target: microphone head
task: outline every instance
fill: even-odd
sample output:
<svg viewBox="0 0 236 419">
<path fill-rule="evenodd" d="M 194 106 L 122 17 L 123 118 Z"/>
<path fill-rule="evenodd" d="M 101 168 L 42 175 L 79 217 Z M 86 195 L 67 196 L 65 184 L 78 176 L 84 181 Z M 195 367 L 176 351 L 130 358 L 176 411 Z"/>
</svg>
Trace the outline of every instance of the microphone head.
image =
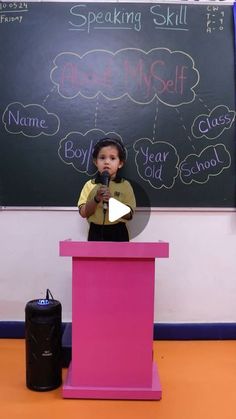
<svg viewBox="0 0 236 419">
<path fill-rule="evenodd" d="M 108 171 L 106 170 L 104 170 L 101 174 L 101 184 L 107 186 L 109 185 L 110 176 Z"/>
</svg>

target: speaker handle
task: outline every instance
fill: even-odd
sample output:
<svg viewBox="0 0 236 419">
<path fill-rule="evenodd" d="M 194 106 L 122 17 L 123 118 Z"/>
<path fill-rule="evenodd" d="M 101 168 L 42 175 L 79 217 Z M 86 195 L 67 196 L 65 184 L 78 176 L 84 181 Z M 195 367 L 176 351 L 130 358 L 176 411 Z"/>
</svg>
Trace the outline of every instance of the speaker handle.
<svg viewBox="0 0 236 419">
<path fill-rule="evenodd" d="M 48 288 L 46 291 L 46 300 L 49 300 L 50 298 L 51 295 L 51 299 L 54 300 L 54 298 L 50 290 Z"/>
</svg>

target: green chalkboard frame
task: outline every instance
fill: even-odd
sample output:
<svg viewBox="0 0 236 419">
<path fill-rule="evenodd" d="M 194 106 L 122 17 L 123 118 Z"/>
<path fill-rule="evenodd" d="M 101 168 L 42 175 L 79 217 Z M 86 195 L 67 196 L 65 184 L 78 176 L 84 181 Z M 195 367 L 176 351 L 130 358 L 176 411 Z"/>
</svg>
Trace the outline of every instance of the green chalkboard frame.
<svg viewBox="0 0 236 419">
<path fill-rule="evenodd" d="M 28 2 L 8 3 L 0 2 L 0 37 L 5 40 L 0 45 L 0 89 L 1 107 L 0 130 L 0 207 L 75 207 L 82 185 L 96 173 L 91 154 L 95 141 L 105 135 L 117 136 L 125 143 L 128 159 L 122 173 L 133 185 L 139 207 L 174 208 L 235 208 L 236 177 L 235 172 L 235 76 L 233 11 L 231 5 L 217 4 L 155 3 L 98 3 Z"/>
</svg>

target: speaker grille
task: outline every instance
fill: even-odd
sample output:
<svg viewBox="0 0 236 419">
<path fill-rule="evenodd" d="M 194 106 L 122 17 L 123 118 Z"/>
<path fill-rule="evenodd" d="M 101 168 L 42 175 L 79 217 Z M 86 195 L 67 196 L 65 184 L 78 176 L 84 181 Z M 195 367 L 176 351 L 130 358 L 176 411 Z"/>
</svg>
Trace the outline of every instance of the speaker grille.
<svg viewBox="0 0 236 419">
<path fill-rule="evenodd" d="M 44 300 L 49 302 L 47 303 L 42 303 L 43 300 L 33 300 L 28 302 L 25 309 L 26 343 L 26 384 L 28 388 L 38 391 L 47 391 L 59 387 L 62 381 L 62 360 L 61 337 L 61 305 L 59 301 L 53 300 Z"/>
</svg>

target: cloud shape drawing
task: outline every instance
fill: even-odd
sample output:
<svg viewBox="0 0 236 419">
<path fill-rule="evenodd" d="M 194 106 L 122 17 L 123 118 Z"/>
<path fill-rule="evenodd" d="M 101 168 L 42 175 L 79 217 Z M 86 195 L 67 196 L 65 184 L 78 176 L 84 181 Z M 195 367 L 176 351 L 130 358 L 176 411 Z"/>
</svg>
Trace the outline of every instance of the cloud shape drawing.
<svg viewBox="0 0 236 419">
<path fill-rule="evenodd" d="M 191 154 L 187 156 L 179 165 L 180 171 L 180 178 L 183 183 L 189 185 L 193 182 L 201 184 L 208 182 L 211 177 L 220 175 L 223 171 L 231 166 L 231 158 L 230 154 L 226 148 L 224 144 L 218 144 L 214 146 L 209 146 L 202 150 L 199 155 L 195 154 Z"/>
<path fill-rule="evenodd" d="M 85 133 L 77 132 L 71 132 L 67 134 L 65 138 L 61 139 L 59 146 L 58 153 L 59 157 L 64 163 L 72 166 L 76 170 L 81 173 L 85 173 L 90 176 L 94 176 L 97 171 L 97 169 L 93 162 L 92 154 L 94 146 L 98 140 L 104 137 L 109 137 L 116 138 L 122 141 L 121 137 L 117 133 L 113 132 L 105 132 L 99 129 L 91 129 Z"/>
<path fill-rule="evenodd" d="M 44 135 L 51 136 L 57 133 L 60 125 L 60 121 L 57 115 L 53 113 L 49 113 L 43 106 L 36 104 L 32 104 L 24 105 L 19 102 L 15 102 L 8 105 L 3 114 L 2 118 L 6 131 L 13 134 L 22 134 L 28 137 L 37 137 L 43 134 Z"/>
<path fill-rule="evenodd" d="M 200 138 L 205 137 L 209 139 L 215 139 L 219 137 L 226 129 L 230 129 L 234 121 L 235 117 L 235 111 L 229 110 L 228 106 L 220 105 L 212 110 L 209 114 L 202 114 L 197 116 L 193 122 L 191 129 L 192 135 L 196 138 Z"/>
<path fill-rule="evenodd" d="M 139 176 L 145 181 L 149 183 L 152 187 L 158 189 L 165 188 L 169 189 L 174 186 L 175 180 L 178 175 L 178 169 L 179 157 L 176 150 L 174 146 L 166 142 L 162 141 L 153 142 L 148 138 L 144 138 L 137 140 L 134 144 L 134 149 L 136 153 L 135 160 L 136 165 Z"/>
<path fill-rule="evenodd" d="M 147 104 L 151 102 L 156 98 L 166 105 L 175 107 L 192 102 L 195 98 L 195 93 L 194 89 L 197 85 L 199 81 L 199 73 L 191 56 L 181 51 L 171 51 L 165 48 L 156 48 L 146 52 L 140 49 L 132 48 L 122 49 L 114 53 L 106 50 L 92 50 L 81 56 L 71 52 L 63 52 L 56 56 L 54 60 L 54 66 L 50 75 L 52 81 L 57 87 L 58 92 L 62 97 L 70 99 L 80 95 L 86 98 L 91 99 L 101 94 L 109 100 L 117 100 L 127 95 L 133 102 L 140 104 Z"/>
</svg>

